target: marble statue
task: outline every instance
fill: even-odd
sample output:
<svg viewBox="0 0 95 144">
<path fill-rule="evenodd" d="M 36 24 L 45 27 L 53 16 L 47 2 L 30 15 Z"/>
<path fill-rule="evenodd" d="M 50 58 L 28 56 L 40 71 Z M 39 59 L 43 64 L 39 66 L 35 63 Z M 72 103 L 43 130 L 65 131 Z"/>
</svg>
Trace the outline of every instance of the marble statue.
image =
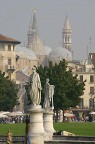
<svg viewBox="0 0 95 144">
<path fill-rule="evenodd" d="M 32 73 L 30 77 L 30 97 L 33 104 L 34 105 L 40 105 L 41 99 L 41 89 L 42 91 L 41 84 L 40 77 L 38 73 L 36 71 L 36 67 L 33 67 L 32 69 Z"/>
<path fill-rule="evenodd" d="M 47 77 L 46 82 L 44 88 L 45 96 L 43 106 L 44 109 L 49 109 L 51 106 L 53 110 L 54 105 L 53 107 L 53 100 L 54 90 L 55 86 L 54 85 L 50 85 L 49 83 L 49 79 Z"/>
</svg>

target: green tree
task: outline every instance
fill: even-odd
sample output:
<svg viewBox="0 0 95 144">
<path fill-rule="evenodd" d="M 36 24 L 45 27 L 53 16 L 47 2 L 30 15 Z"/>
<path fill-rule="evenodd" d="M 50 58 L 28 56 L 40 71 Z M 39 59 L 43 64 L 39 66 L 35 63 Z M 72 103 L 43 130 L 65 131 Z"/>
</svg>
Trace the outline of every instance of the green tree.
<svg viewBox="0 0 95 144">
<path fill-rule="evenodd" d="M 0 70 L 0 111 L 11 111 L 13 108 L 17 103 L 17 94 L 18 90 L 16 85 L 13 81 L 9 80 L 6 76 L 5 78 L 5 73 L 2 73 Z"/>
<path fill-rule="evenodd" d="M 74 107 L 80 103 L 80 97 L 83 93 L 84 88 L 85 84 L 85 82 L 79 83 L 81 82 L 77 79 L 77 75 L 74 76 L 72 73 L 72 71 L 68 70 L 67 69 L 68 66 L 66 62 L 64 61 L 66 60 L 63 60 L 58 64 L 53 65 L 52 62 L 49 62 L 49 66 L 47 67 L 48 66 L 42 67 L 44 66 L 40 66 L 37 68 L 37 72 L 39 73 L 41 79 L 42 87 L 43 88 L 47 77 L 48 79 L 49 77 L 50 83 L 51 85 L 52 83 L 55 87 L 54 100 L 54 106 L 55 110 L 64 109 L 71 108 L 69 107 Z M 44 94 L 43 89 L 42 91 L 42 102 L 43 104 Z"/>
</svg>

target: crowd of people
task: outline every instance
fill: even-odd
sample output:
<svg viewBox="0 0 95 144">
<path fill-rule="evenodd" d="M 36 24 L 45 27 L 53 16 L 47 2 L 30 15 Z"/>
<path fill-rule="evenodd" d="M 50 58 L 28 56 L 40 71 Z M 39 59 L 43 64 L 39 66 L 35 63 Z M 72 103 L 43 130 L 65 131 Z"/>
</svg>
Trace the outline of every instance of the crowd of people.
<svg viewBox="0 0 95 144">
<path fill-rule="evenodd" d="M 6 123 L 4 124 L 9 123 L 24 123 L 26 118 L 24 117 L 26 116 L 17 116 L 13 117 L 8 117 L 4 118 L 6 117 L 1 117 L 0 119 L 0 123 Z"/>
</svg>

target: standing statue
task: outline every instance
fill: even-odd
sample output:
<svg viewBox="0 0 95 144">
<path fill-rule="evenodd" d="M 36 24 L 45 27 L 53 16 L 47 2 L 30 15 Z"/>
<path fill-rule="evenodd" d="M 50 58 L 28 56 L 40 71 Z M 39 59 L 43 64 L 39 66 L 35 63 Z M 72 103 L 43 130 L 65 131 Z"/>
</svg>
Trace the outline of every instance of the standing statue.
<svg viewBox="0 0 95 144">
<path fill-rule="evenodd" d="M 8 130 L 7 139 L 7 144 L 12 144 L 12 133 L 10 129 Z"/>
<path fill-rule="evenodd" d="M 46 82 L 44 88 L 45 96 L 43 106 L 44 109 L 50 109 L 48 108 L 52 107 L 53 110 L 53 100 L 54 90 L 55 86 L 54 85 L 50 85 L 49 83 L 49 79 L 47 77 Z M 52 103 L 51 104 L 51 102 L 52 102 Z M 50 105 L 51 105 L 52 106 L 50 106 Z"/>
<path fill-rule="evenodd" d="M 36 67 L 33 67 L 32 69 L 32 73 L 30 77 L 30 97 L 33 104 L 34 105 L 40 105 L 41 99 L 41 90 L 42 90 L 41 86 L 40 77 L 38 73 L 36 71 Z"/>
</svg>

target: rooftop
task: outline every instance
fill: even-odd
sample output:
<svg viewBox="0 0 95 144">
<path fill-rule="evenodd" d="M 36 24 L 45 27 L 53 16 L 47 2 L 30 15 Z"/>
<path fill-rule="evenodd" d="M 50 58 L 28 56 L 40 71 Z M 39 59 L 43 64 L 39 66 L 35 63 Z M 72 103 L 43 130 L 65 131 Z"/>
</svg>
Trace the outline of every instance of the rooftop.
<svg viewBox="0 0 95 144">
<path fill-rule="evenodd" d="M 7 43 L 20 44 L 21 42 L 16 40 L 16 39 L 11 38 L 0 34 L 0 43 Z"/>
</svg>

